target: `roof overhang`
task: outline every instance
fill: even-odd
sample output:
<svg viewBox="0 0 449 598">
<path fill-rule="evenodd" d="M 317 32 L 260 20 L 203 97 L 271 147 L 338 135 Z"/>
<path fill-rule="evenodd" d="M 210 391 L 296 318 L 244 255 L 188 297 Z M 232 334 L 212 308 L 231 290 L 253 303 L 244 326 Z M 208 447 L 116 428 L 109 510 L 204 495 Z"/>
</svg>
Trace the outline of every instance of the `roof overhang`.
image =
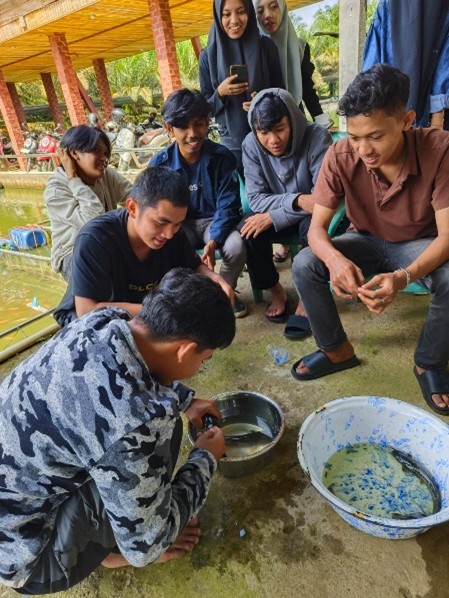
<svg viewBox="0 0 449 598">
<path fill-rule="evenodd" d="M 0 68 L 7 82 L 20 82 L 36 80 L 42 72 L 55 73 L 56 69 L 49 43 L 49 35 L 64 32 L 75 70 L 91 66 L 94 59 L 103 58 L 106 62 L 147 51 L 154 48 L 153 34 L 148 0 L 0 0 Z M 208 32 L 212 18 L 212 0 L 170 0 L 169 4 L 176 42 L 199 36 Z M 311 4 L 318 0 L 293 0 L 287 3 L 290 10 Z"/>
</svg>

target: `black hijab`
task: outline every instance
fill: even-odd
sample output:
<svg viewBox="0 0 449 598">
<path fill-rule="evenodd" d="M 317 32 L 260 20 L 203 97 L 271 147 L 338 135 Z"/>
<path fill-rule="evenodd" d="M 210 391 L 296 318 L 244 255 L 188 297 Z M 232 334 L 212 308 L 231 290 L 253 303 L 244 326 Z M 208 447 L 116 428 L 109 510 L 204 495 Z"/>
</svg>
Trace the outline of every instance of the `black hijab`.
<svg viewBox="0 0 449 598">
<path fill-rule="evenodd" d="M 251 99 L 251 92 L 261 90 L 270 85 L 268 67 L 265 55 L 262 49 L 262 44 L 252 0 L 242 0 L 248 16 L 248 21 L 245 31 L 239 39 L 231 39 L 224 30 L 221 23 L 222 6 L 225 0 L 214 0 L 213 14 L 214 20 L 209 35 L 207 48 L 210 76 L 212 84 L 215 90 L 224 79 L 230 76 L 229 67 L 234 64 L 244 64 L 248 65 L 249 91 L 246 95 L 230 96 L 226 97 L 226 107 L 225 111 L 227 128 L 230 137 L 236 139 L 243 138 L 249 130 L 247 120 L 247 115 L 241 107 L 243 101 Z"/>
</svg>

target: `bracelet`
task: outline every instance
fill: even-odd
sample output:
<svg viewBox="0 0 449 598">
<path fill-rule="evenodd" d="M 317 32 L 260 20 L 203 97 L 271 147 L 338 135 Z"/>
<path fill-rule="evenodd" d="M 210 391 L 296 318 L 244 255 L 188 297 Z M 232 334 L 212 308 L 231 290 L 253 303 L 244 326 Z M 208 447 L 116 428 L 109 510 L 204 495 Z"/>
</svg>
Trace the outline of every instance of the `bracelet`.
<svg viewBox="0 0 449 598">
<path fill-rule="evenodd" d="M 395 273 L 398 272 L 405 272 L 406 276 L 406 286 L 408 286 L 411 282 L 411 275 L 410 271 L 406 268 L 404 267 L 402 267 L 394 271 Z"/>
</svg>

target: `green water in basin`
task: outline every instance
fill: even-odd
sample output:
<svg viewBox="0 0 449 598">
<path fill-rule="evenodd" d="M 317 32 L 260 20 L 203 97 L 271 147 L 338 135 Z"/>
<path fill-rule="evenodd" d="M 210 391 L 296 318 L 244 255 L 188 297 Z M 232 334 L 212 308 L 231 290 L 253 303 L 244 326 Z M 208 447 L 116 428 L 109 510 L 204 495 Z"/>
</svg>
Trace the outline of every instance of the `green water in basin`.
<svg viewBox="0 0 449 598">
<path fill-rule="evenodd" d="M 324 466 L 323 483 L 333 494 L 362 513 L 384 518 L 399 519 L 413 519 L 432 515 L 440 509 L 441 499 L 437 485 L 428 472 L 414 462 L 412 457 L 398 450 L 369 443 L 360 443 L 340 449 L 332 455 Z"/>
</svg>

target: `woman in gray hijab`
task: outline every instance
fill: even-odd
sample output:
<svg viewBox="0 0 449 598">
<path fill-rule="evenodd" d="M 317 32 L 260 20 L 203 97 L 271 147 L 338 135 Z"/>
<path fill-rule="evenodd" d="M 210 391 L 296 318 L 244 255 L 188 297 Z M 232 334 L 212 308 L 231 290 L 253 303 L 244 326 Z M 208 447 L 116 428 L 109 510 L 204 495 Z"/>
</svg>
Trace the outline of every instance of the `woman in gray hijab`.
<svg viewBox="0 0 449 598">
<path fill-rule="evenodd" d="M 214 0 L 213 14 L 214 20 L 209 35 L 208 44 L 201 54 L 199 66 L 201 90 L 209 102 L 211 113 L 219 125 L 221 143 L 233 152 L 237 159 L 239 173 L 243 173 L 241 144 L 249 130 L 247 113 L 251 99 L 257 92 L 270 87 L 284 87 L 284 81 L 278 52 L 275 44 L 267 36 L 261 36 L 258 30 L 254 8 L 250 0 Z M 236 82 L 238 75 L 230 75 L 230 65 L 247 65 L 248 81 Z"/>
<path fill-rule="evenodd" d="M 312 77 L 315 68 L 310 58 L 310 47 L 304 39 L 298 37 L 289 15 L 285 0 L 253 0 L 257 19 L 261 33 L 270 37 L 275 43 L 278 49 L 283 75 L 286 83 L 286 87 L 300 107 L 303 102 L 315 122 L 326 127 L 331 125 L 328 115 L 323 113 Z"/>
</svg>

